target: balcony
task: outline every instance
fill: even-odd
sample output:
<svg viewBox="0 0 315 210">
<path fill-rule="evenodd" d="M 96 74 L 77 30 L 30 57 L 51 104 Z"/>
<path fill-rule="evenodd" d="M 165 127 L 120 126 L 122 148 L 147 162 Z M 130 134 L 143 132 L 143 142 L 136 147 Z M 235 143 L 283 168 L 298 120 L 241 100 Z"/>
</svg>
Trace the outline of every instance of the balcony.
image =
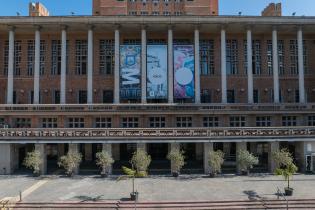
<svg viewBox="0 0 315 210">
<path fill-rule="evenodd" d="M 118 143 L 127 142 L 133 143 L 138 142 L 169 142 L 173 141 L 180 142 L 206 142 L 243 141 L 302 141 L 306 139 L 311 140 L 315 140 L 315 127 L 267 127 L 260 128 L 256 127 L 236 128 L 227 128 L 221 127 L 223 128 L 131 128 L 120 128 L 98 129 L 91 128 L 73 129 L 68 128 L 48 129 L 37 128 L 19 129 L 0 129 L 0 142 L 34 142 L 49 142 L 53 143 L 69 141 L 72 142 L 85 142 L 87 141 L 91 143 L 102 142 L 114 142 Z"/>
<path fill-rule="evenodd" d="M 0 106 L 0 114 L 31 112 L 100 112 L 142 112 L 150 112 L 154 111 L 165 112 L 172 112 L 170 113 L 179 112 L 186 112 L 190 111 L 197 112 L 207 112 L 211 111 L 216 112 L 232 112 L 230 111 L 255 112 L 263 111 L 274 112 L 292 111 L 295 112 L 306 112 L 315 110 L 315 103 L 301 104 L 290 103 L 284 104 L 277 104 L 268 103 L 264 104 L 67 104 L 63 105 L 57 104 L 42 104 L 38 105 L 30 104 L 1 105 Z"/>
</svg>

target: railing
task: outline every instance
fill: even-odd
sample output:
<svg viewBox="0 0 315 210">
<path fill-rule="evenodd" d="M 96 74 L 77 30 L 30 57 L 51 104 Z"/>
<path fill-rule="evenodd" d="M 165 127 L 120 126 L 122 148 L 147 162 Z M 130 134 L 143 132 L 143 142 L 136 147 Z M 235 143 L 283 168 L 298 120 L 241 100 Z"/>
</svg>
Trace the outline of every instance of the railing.
<svg viewBox="0 0 315 210">
<path fill-rule="evenodd" d="M 291 104 L 67 104 L 63 105 L 57 104 L 40 104 L 42 105 L 26 104 L 0 105 L 0 112 L 32 112 L 36 111 L 47 112 L 95 112 L 100 111 L 105 112 L 138 111 L 180 111 L 178 112 L 187 111 L 306 111 L 315 109 L 315 103 L 303 104 Z"/>
<path fill-rule="evenodd" d="M 89 139 L 146 139 L 150 138 L 157 139 L 199 139 L 203 140 L 220 139 L 229 139 L 233 138 L 240 139 L 246 137 L 246 139 L 255 138 L 263 138 L 267 139 L 287 137 L 302 139 L 301 138 L 315 138 L 315 127 L 293 127 L 291 128 L 285 127 L 251 128 L 245 127 L 247 128 L 105 128 L 103 129 L 87 128 L 74 129 L 70 128 L 64 128 L 50 129 L 44 128 L 10 129 L 12 128 L 4 129 L 0 129 L 0 140 L 19 139 L 76 139 L 80 138 Z"/>
</svg>

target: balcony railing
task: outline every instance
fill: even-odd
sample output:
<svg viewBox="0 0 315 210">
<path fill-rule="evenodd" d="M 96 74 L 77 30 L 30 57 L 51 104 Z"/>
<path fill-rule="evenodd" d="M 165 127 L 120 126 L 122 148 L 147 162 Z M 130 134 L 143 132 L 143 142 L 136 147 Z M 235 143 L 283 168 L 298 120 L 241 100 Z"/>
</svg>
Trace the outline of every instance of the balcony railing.
<svg viewBox="0 0 315 210">
<path fill-rule="evenodd" d="M 82 139 L 89 140 L 141 140 L 146 139 L 165 140 L 176 139 L 181 140 L 185 139 L 194 140 L 214 140 L 218 139 L 222 140 L 229 139 L 239 139 L 243 140 L 255 138 L 270 140 L 272 139 L 291 138 L 296 138 L 300 139 L 307 138 L 315 138 L 315 127 L 285 127 L 251 128 L 245 127 L 247 128 L 131 128 L 133 129 L 125 128 L 108 128 L 101 129 L 87 128 L 73 129 L 67 128 L 49 129 L 45 128 L 13 129 L 0 129 L 0 140 L 37 140 L 35 139 L 43 140 L 47 140 L 51 139 L 56 140 L 78 140 Z"/>
<path fill-rule="evenodd" d="M 67 104 L 63 105 L 57 104 L 43 104 L 39 105 L 29 104 L 1 105 L 0 106 L 0 112 L 38 112 L 36 111 L 45 112 L 110 112 L 133 111 L 169 111 L 173 112 L 178 111 L 178 112 L 193 111 L 310 111 L 315 110 L 315 103 L 301 104 L 290 103 L 284 104 L 277 104 L 267 103 L 265 104 Z"/>
</svg>

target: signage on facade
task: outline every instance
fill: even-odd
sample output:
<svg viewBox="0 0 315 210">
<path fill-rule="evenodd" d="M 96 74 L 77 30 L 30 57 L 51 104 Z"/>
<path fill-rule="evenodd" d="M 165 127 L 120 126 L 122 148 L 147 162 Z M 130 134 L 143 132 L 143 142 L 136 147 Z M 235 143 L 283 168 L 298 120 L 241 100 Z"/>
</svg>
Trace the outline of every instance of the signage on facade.
<svg viewBox="0 0 315 210">
<path fill-rule="evenodd" d="M 148 45 L 147 48 L 147 98 L 150 99 L 167 99 L 167 65 L 167 46 L 165 45 Z"/>
<path fill-rule="evenodd" d="M 194 64 L 194 46 L 192 45 L 175 45 L 174 48 L 174 97 L 177 99 L 194 98 L 194 87 L 195 89 L 194 73 L 195 69 Z"/>
<path fill-rule="evenodd" d="M 141 46 L 139 45 L 121 45 L 120 48 L 120 98 L 123 99 L 137 99 L 141 98 L 141 82 L 140 78 L 141 66 Z"/>
</svg>

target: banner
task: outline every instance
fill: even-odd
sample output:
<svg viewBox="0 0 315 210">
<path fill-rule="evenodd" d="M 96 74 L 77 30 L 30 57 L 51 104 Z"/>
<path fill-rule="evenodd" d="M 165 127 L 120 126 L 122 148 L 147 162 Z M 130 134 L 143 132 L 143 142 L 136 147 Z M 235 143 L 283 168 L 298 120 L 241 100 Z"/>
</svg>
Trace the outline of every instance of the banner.
<svg viewBox="0 0 315 210">
<path fill-rule="evenodd" d="M 141 46 L 139 45 L 121 45 L 120 48 L 120 98 L 123 99 L 137 99 L 141 98 L 141 82 L 140 78 L 141 60 Z"/>
<path fill-rule="evenodd" d="M 167 89 L 168 91 L 167 84 L 168 86 L 167 79 L 167 46 L 165 45 L 148 45 L 147 48 L 147 99 L 167 99 L 168 94 Z"/>
<path fill-rule="evenodd" d="M 195 72 L 194 65 L 194 46 L 192 45 L 175 45 L 174 48 L 174 98 L 178 99 L 193 98 L 195 94 L 193 93 L 195 92 L 194 87 L 195 84 L 194 79 L 194 70 Z"/>
</svg>

